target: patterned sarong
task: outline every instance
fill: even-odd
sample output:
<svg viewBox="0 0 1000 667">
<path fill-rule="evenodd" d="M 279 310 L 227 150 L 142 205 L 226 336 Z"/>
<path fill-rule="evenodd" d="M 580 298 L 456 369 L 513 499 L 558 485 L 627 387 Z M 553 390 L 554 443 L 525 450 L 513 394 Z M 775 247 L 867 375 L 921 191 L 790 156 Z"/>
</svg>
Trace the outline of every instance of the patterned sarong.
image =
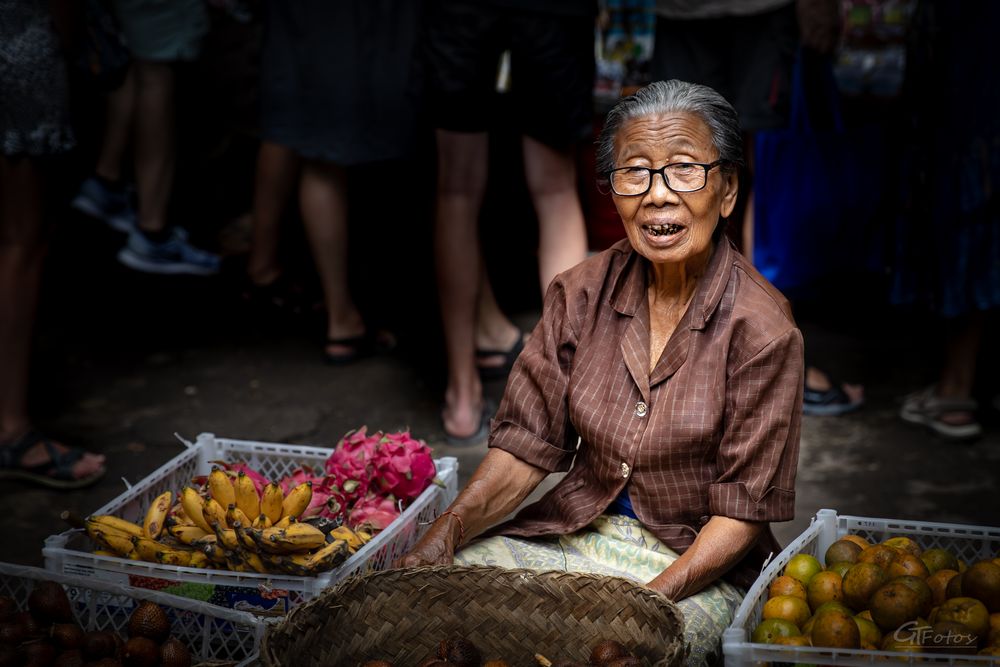
<svg viewBox="0 0 1000 667">
<path fill-rule="evenodd" d="M 636 519 L 618 515 L 601 515 L 586 529 L 569 535 L 527 539 L 501 536 L 487 538 L 470 543 L 455 556 L 455 564 L 595 573 L 625 578 L 644 584 L 656 577 L 680 556 L 664 545 Z M 700 592 L 677 603 L 683 614 L 685 623 L 684 637 L 690 651 L 687 665 L 722 664 L 721 635 L 730 623 L 744 595 L 738 588 L 720 580 Z"/>
</svg>

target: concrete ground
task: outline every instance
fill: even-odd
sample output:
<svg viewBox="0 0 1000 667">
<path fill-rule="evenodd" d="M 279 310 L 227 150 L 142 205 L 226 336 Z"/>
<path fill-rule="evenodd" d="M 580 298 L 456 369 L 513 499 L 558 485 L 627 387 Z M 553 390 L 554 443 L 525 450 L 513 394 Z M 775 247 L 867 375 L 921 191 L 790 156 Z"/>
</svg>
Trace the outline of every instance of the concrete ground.
<svg viewBox="0 0 1000 667">
<path fill-rule="evenodd" d="M 408 428 L 432 446 L 436 456 L 453 455 L 459 459 L 460 484 L 465 482 L 486 451 L 485 445 L 457 450 L 444 444 L 439 419 L 442 366 L 433 298 L 428 296 L 426 259 L 398 265 L 394 297 L 403 313 L 398 351 L 338 368 L 322 364 L 317 328 L 306 321 L 256 318 L 247 313 L 228 280 L 141 276 L 119 268 L 112 257 L 120 241 L 91 221 L 72 218 L 54 240 L 38 331 L 32 394 L 37 423 L 46 431 L 109 457 L 109 474 L 91 490 L 59 493 L 13 482 L 0 485 L 4 561 L 40 565 L 43 538 L 64 528 L 58 517 L 64 508 L 87 515 L 183 450 L 173 433 L 192 439 L 202 431 L 232 438 L 331 446 L 348 430 L 363 425 L 387 431 Z M 988 434 L 972 444 L 951 444 L 897 419 L 898 397 L 929 380 L 937 363 L 934 332 L 925 321 L 896 315 L 875 304 L 862 318 L 848 306 L 800 316 L 811 358 L 867 385 L 868 404 L 856 414 L 838 418 L 805 418 L 797 484 L 796 519 L 775 527 L 784 542 L 801 532 L 819 508 L 833 508 L 844 514 L 1000 526 L 1000 422 L 992 408 L 982 410 Z M 517 321 L 527 328 L 538 318 L 537 300 L 525 299 Z M 500 398 L 503 381 L 487 385 L 488 394 Z M 424 279 L 412 281 L 405 272 L 419 266 Z"/>
</svg>

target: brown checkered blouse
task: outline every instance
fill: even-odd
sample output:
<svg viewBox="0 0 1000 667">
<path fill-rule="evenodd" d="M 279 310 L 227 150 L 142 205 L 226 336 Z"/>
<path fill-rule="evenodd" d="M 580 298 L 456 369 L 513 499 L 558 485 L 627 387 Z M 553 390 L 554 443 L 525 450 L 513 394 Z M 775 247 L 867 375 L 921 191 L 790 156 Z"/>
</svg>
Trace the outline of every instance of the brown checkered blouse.
<svg viewBox="0 0 1000 667">
<path fill-rule="evenodd" d="M 803 387 L 803 343 L 786 300 L 725 240 L 717 246 L 689 307 L 650 374 L 647 262 L 624 240 L 557 277 L 547 291 L 542 318 L 514 366 L 490 435 L 490 444 L 548 472 L 570 471 L 549 493 L 492 532 L 522 536 L 570 533 L 586 526 L 603 512 L 628 482 L 633 509 L 643 524 L 669 546 L 682 553 L 713 514 L 750 521 L 779 521 L 792 519 Z M 768 528 L 754 549 L 726 578 L 746 587 L 758 573 L 764 557 L 778 546 Z"/>
</svg>

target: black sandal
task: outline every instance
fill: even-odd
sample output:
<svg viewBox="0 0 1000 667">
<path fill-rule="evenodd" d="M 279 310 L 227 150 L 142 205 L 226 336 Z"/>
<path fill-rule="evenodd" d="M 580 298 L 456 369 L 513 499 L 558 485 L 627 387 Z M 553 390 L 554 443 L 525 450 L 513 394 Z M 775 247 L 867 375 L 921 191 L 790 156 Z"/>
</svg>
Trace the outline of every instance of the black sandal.
<svg viewBox="0 0 1000 667">
<path fill-rule="evenodd" d="M 503 363 L 496 366 L 488 366 L 477 364 L 478 371 L 482 380 L 492 380 L 506 377 L 509 373 L 514 363 L 521 352 L 524 348 L 525 334 L 521 332 L 514 344 L 508 350 L 476 349 L 475 353 L 477 362 L 491 357 L 500 356 L 504 357 Z"/>
<path fill-rule="evenodd" d="M 396 342 L 395 337 L 386 330 L 373 333 L 367 332 L 358 336 L 343 338 L 327 338 L 325 345 L 337 345 L 350 348 L 349 352 L 334 354 L 324 351 L 325 361 L 328 365 L 339 366 L 348 364 L 372 356 L 379 351 L 389 351 L 395 348 Z"/>
<path fill-rule="evenodd" d="M 51 440 L 35 430 L 30 430 L 22 436 L 10 442 L 0 445 L 0 480 L 13 479 L 28 481 L 57 489 L 77 489 L 92 485 L 106 473 L 106 467 L 86 477 L 78 478 L 73 476 L 73 466 L 86 453 L 80 448 L 69 448 L 64 452 L 60 452 Z M 33 466 L 24 466 L 20 462 L 24 454 L 37 443 L 42 443 L 50 460 Z"/>
</svg>

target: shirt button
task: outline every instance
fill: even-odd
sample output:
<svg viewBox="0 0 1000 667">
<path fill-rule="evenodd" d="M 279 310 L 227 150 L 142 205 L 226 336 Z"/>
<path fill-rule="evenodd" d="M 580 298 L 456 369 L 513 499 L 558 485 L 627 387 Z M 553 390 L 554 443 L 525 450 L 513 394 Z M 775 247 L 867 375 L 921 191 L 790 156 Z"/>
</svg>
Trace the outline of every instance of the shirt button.
<svg viewBox="0 0 1000 667">
<path fill-rule="evenodd" d="M 648 407 L 646 403 L 642 401 L 637 401 L 635 408 L 635 415 L 639 417 L 645 417 L 648 411 Z"/>
<path fill-rule="evenodd" d="M 622 462 L 620 466 L 621 476 L 627 479 L 630 474 L 630 466 L 626 462 Z"/>
</svg>

